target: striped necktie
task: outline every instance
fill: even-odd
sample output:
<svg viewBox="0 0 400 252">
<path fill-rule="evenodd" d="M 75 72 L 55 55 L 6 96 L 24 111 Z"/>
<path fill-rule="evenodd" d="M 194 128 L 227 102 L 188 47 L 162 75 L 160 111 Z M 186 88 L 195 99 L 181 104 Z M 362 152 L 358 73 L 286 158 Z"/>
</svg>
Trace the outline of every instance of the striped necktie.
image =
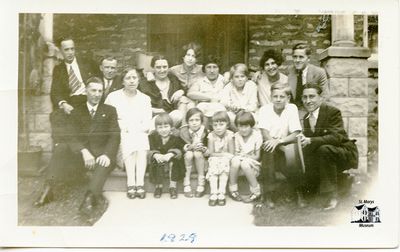
<svg viewBox="0 0 400 252">
<path fill-rule="evenodd" d="M 71 64 L 69 72 L 69 83 L 71 90 L 71 94 L 73 94 L 81 87 L 81 83 L 74 72 L 74 71 Z"/>
<path fill-rule="evenodd" d="M 90 111 L 90 115 L 92 119 L 94 118 L 96 111 L 92 108 Z"/>
</svg>

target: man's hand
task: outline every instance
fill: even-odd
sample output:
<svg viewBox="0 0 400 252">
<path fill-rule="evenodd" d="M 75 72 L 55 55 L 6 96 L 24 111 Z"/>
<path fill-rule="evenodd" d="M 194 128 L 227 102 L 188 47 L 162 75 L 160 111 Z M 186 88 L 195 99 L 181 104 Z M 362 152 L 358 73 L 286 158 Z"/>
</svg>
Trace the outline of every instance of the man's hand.
<svg viewBox="0 0 400 252">
<path fill-rule="evenodd" d="M 99 164 L 101 166 L 106 168 L 107 167 L 110 165 L 110 159 L 104 154 L 102 155 L 98 157 L 97 156 L 96 163 Z"/>
<path fill-rule="evenodd" d="M 162 154 L 157 153 L 153 155 L 153 158 L 157 161 L 155 162 L 160 163 L 164 162 L 164 159 Z"/>
<path fill-rule="evenodd" d="M 169 162 L 174 156 L 174 154 L 172 153 L 168 153 L 164 155 L 164 158 L 165 162 Z"/>
<path fill-rule="evenodd" d="M 95 157 L 86 149 L 82 149 L 81 151 L 83 158 L 86 169 L 87 167 L 90 170 L 94 169 L 95 165 Z"/>
<path fill-rule="evenodd" d="M 308 137 L 302 136 L 300 140 L 301 142 L 301 144 L 303 148 L 310 144 L 311 144 L 311 139 Z"/>
<path fill-rule="evenodd" d="M 275 149 L 280 143 L 279 139 L 272 139 L 265 141 L 262 145 L 263 149 L 267 152 L 273 152 Z"/>
<path fill-rule="evenodd" d="M 63 113 L 70 114 L 73 109 L 74 109 L 73 106 L 72 106 L 69 104 L 65 102 L 63 103 L 62 103 L 60 107 L 60 108 L 65 112 Z"/>
</svg>

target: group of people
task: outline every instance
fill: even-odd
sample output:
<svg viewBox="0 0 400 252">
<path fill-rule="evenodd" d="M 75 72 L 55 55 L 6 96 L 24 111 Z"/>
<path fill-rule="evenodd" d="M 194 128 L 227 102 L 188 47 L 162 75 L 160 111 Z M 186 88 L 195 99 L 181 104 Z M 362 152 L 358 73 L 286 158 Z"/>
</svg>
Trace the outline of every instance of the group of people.
<svg viewBox="0 0 400 252">
<path fill-rule="evenodd" d="M 296 196 L 298 207 L 305 207 L 304 192 L 320 192 L 326 194 L 325 210 L 336 208 L 338 201 L 338 182 L 344 170 L 357 167 L 358 153 L 354 141 L 349 139 L 344 129 L 340 110 L 327 104 L 329 93 L 327 78 L 324 70 L 309 63 L 312 50 L 305 44 L 294 45 L 292 56 L 294 63 L 285 75 L 278 70 L 282 62 L 281 53 L 274 50 L 266 50 L 260 61 L 260 70 L 251 77 L 246 65 L 241 63 L 233 65 L 228 73 L 221 75 L 221 64 L 218 57 L 209 54 L 202 65 L 198 64 L 201 52 L 200 45 L 191 42 L 183 47 L 183 64 L 171 67 L 163 55 L 154 56 L 151 61 L 152 72 L 146 73 L 132 67 L 125 67 L 121 74 L 117 76 L 117 59 L 104 56 L 99 65 L 100 74 L 95 77 L 96 69 L 90 69 L 75 57 L 75 46 L 72 38 L 63 38 L 58 45 L 65 61 L 54 68 L 51 94 L 54 110 L 50 117 L 53 133 L 54 150 L 47 170 L 44 190 L 34 205 L 40 206 L 52 200 L 54 184 L 65 170 L 79 166 L 91 171 L 88 188 L 80 209 L 86 212 L 91 212 L 99 200 L 104 200 L 102 189 L 108 175 L 116 165 L 119 155 L 127 174 L 127 197 L 144 199 L 146 195 L 144 184 L 145 172 L 149 171 L 151 182 L 155 184 L 154 197 L 160 198 L 163 192 L 164 181 L 168 180 L 170 198 L 178 198 L 177 183 L 183 179 L 184 197 L 204 197 L 207 180 L 210 188 L 209 206 L 226 205 L 226 187 L 230 197 L 235 201 L 255 202 L 257 206 L 275 207 L 272 193 L 277 189 L 276 172 L 280 171 L 286 178 Z M 247 198 L 239 194 L 238 177 L 245 175 L 251 192 Z M 191 185 L 191 173 L 197 171 L 197 186 Z M 300 150 L 304 155 L 304 160 L 298 157 Z M 300 115 L 305 123 L 302 128 Z"/>
</svg>

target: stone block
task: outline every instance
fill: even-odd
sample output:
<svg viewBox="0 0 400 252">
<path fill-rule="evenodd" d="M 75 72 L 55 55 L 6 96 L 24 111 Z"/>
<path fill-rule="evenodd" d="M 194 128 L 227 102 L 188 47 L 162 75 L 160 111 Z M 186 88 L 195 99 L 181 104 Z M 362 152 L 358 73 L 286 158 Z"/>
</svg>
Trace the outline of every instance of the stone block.
<svg viewBox="0 0 400 252">
<path fill-rule="evenodd" d="M 366 60 L 364 59 L 350 58 L 331 58 L 324 62 L 324 66 L 329 76 L 334 77 L 368 77 L 368 65 Z"/>
<path fill-rule="evenodd" d="M 358 171 L 361 173 L 367 173 L 368 171 L 368 164 L 367 157 L 359 157 L 358 166 Z"/>
<path fill-rule="evenodd" d="M 330 99 L 330 103 L 334 106 L 340 109 L 343 116 L 349 116 L 358 117 L 367 116 L 368 114 L 368 99 L 362 98 L 343 98 L 333 97 L 331 98 Z"/>
<path fill-rule="evenodd" d="M 331 41 L 329 40 L 324 40 L 322 43 L 325 45 L 330 45 L 331 43 Z"/>
<path fill-rule="evenodd" d="M 269 17 L 265 18 L 266 21 L 271 22 L 281 22 L 285 20 L 287 18 L 283 16 L 279 16 L 277 17 Z"/>
<path fill-rule="evenodd" d="M 310 23 L 307 23 L 307 29 L 314 29 L 314 25 Z"/>
<path fill-rule="evenodd" d="M 303 43 L 308 44 L 308 41 L 306 40 L 290 40 L 288 44 L 292 46 L 293 46 L 299 43 Z"/>
<path fill-rule="evenodd" d="M 362 117 L 358 118 L 354 117 L 355 118 L 349 118 L 349 124 L 348 133 L 350 138 L 357 137 L 367 137 L 368 121 L 367 117 Z"/>
<path fill-rule="evenodd" d="M 259 46 L 272 46 L 270 47 L 276 46 L 280 46 L 284 45 L 284 42 L 281 40 L 276 41 L 262 40 L 250 40 L 250 43 L 255 44 Z"/>
<path fill-rule="evenodd" d="M 368 97 L 368 78 L 350 78 L 349 81 L 349 93 L 350 97 Z"/>
<path fill-rule="evenodd" d="M 48 152 L 52 151 L 52 142 L 51 133 L 30 133 L 29 136 L 29 141 L 30 145 L 37 146 L 41 146 L 43 150 Z"/>
<path fill-rule="evenodd" d="M 52 104 L 49 95 L 42 95 L 40 96 L 30 96 L 28 99 L 28 105 L 26 109 L 30 112 L 43 113 L 50 113 L 52 110 Z"/>
<path fill-rule="evenodd" d="M 354 139 L 357 140 L 356 143 L 358 149 L 359 157 L 365 157 L 367 156 L 368 148 L 368 141 L 367 137 L 354 137 L 350 139 Z"/>
<path fill-rule="evenodd" d="M 27 114 L 27 118 L 26 116 L 28 123 L 28 130 L 31 132 L 35 130 L 35 114 Z M 19 121 L 19 123 L 24 123 L 21 121 Z"/>
<path fill-rule="evenodd" d="M 35 117 L 35 131 L 41 132 L 45 132 L 47 133 L 51 132 L 51 125 L 50 123 L 49 114 L 36 114 Z"/>
<path fill-rule="evenodd" d="M 300 30 L 301 28 L 301 27 L 297 25 L 288 24 L 284 26 L 285 29 L 290 30 Z"/>
<path fill-rule="evenodd" d="M 330 93 L 331 97 L 347 97 L 348 95 L 348 78 L 331 78 L 329 79 L 330 89 Z"/>
<path fill-rule="evenodd" d="M 265 36 L 265 33 L 263 32 L 257 32 L 251 35 L 253 36 L 250 37 L 255 38 L 259 38 Z"/>
</svg>

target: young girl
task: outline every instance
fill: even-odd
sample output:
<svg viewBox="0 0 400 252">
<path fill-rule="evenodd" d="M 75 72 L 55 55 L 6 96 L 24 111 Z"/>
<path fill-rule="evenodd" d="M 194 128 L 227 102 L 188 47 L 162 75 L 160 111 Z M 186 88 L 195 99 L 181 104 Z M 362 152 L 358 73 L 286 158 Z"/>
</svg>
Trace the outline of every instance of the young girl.
<svg viewBox="0 0 400 252">
<path fill-rule="evenodd" d="M 198 185 L 196 190 L 195 197 L 201 197 L 204 195 L 205 177 L 205 170 L 206 162 L 205 158 L 208 154 L 207 143 L 207 137 L 208 133 L 207 130 L 203 124 L 203 113 L 197 108 L 192 108 L 188 110 L 186 116 L 186 120 L 188 123 L 188 125 L 181 128 L 180 135 L 186 144 L 184 146 L 184 159 L 186 170 L 184 181 L 184 195 L 187 197 L 193 197 L 193 195 L 190 183 L 190 176 L 193 165 L 196 168 L 198 176 Z"/>
<path fill-rule="evenodd" d="M 182 150 L 184 143 L 180 138 L 172 134 L 173 121 L 168 113 L 164 112 L 155 117 L 155 123 L 156 131 L 149 135 L 150 149 L 149 153 L 150 167 L 150 178 L 155 185 L 154 198 L 161 198 L 164 176 L 167 172 L 170 181 L 169 192 L 172 199 L 177 199 L 177 181 L 183 177 L 184 169 Z"/>
<path fill-rule="evenodd" d="M 259 199 L 261 194 L 260 190 L 260 186 L 257 180 L 260 168 L 260 150 L 263 140 L 260 131 L 254 129 L 255 121 L 253 115 L 249 112 L 239 112 L 235 119 L 235 124 L 238 129 L 234 136 L 235 138 L 235 157 L 232 158 L 229 180 L 229 185 L 230 195 L 234 200 L 239 201 L 243 200 L 239 194 L 237 182 L 239 174 L 244 173 L 249 183 L 251 194 L 249 198 L 244 200 L 246 203 L 255 201 Z"/>
<path fill-rule="evenodd" d="M 225 197 L 225 192 L 230 166 L 230 162 L 233 157 L 234 151 L 233 131 L 227 130 L 230 120 L 226 111 L 215 112 L 212 118 L 212 123 L 213 131 L 208 136 L 208 147 L 210 155 L 209 160 L 208 158 L 209 166 L 207 177 L 210 184 L 211 194 L 209 200 L 209 205 L 214 206 L 217 204 L 221 206 L 225 205 L 226 202 Z"/>
</svg>

